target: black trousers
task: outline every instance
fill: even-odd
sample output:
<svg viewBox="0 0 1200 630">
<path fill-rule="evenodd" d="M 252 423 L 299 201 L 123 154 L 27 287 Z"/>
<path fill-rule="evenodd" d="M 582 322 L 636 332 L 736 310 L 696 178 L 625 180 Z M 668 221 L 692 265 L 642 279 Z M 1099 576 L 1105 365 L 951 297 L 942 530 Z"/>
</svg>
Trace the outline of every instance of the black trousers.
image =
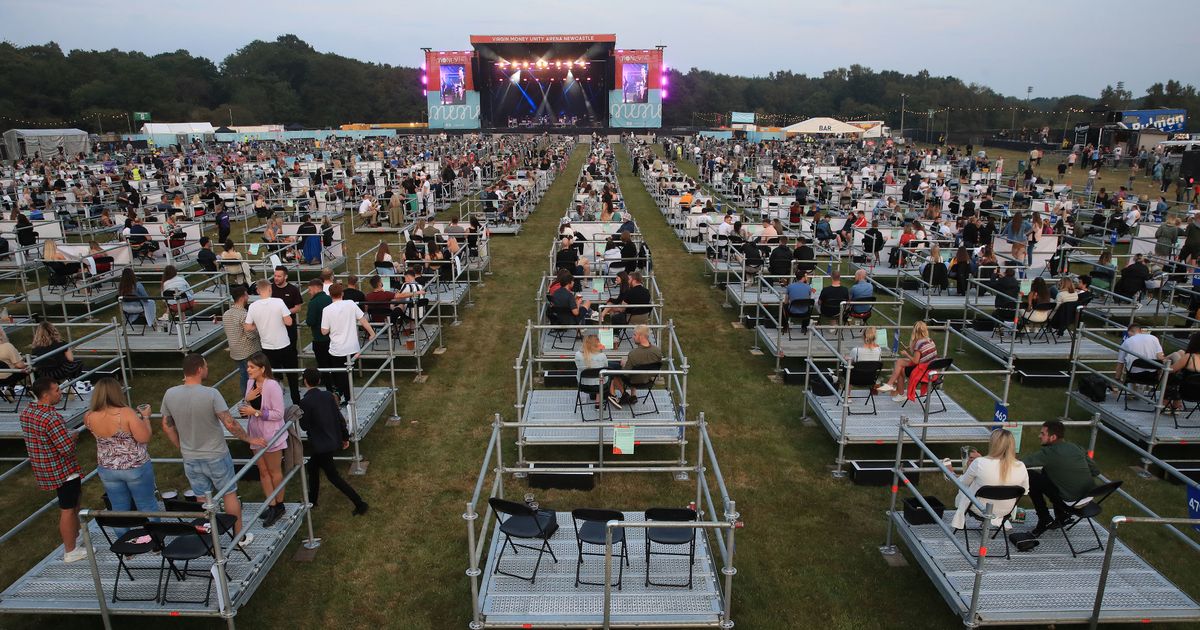
<svg viewBox="0 0 1200 630">
<path fill-rule="evenodd" d="M 314 339 L 312 346 L 318 368 L 325 369 L 334 367 L 332 359 L 329 353 L 330 341 L 321 341 Z M 328 389 L 333 386 L 332 375 L 322 371 L 322 384 Z"/>
<path fill-rule="evenodd" d="M 1043 471 L 1030 470 L 1028 474 L 1030 483 L 1029 496 L 1038 518 L 1039 525 L 1048 524 L 1052 519 L 1047 507 L 1047 499 L 1054 508 L 1055 514 L 1061 519 L 1065 514 L 1066 506 L 1060 497 L 1057 489 Z"/>
<path fill-rule="evenodd" d="M 320 483 L 319 473 L 323 472 L 332 485 L 344 494 L 353 504 L 357 508 L 364 504 L 359 494 L 341 477 L 333 459 L 334 453 L 311 454 L 306 466 L 309 500 L 314 506 L 318 504 L 319 489 Z"/>
<path fill-rule="evenodd" d="M 269 350 L 262 350 L 269 360 L 273 368 L 280 369 L 295 369 L 299 367 L 298 355 L 294 344 L 284 348 Z M 299 374 L 295 372 L 287 372 L 287 377 L 292 404 L 296 404 L 300 401 L 299 382 Z"/>
<path fill-rule="evenodd" d="M 351 393 L 351 388 L 349 374 L 345 369 L 348 357 L 344 356 L 330 355 L 330 367 L 339 371 L 330 373 L 332 389 L 338 393 L 345 400 L 349 400 Z"/>
</svg>

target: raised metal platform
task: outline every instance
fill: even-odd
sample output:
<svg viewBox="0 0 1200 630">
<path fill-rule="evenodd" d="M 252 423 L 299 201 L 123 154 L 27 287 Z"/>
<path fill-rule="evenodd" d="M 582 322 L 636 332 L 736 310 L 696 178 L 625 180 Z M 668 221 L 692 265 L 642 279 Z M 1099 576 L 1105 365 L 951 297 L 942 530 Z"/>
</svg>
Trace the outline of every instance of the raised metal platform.
<svg viewBox="0 0 1200 630">
<path fill-rule="evenodd" d="M 101 305 L 115 300 L 117 295 L 117 289 L 115 284 L 106 284 L 91 288 L 90 294 L 82 288 L 75 288 L 64 290 L 56 288 L 52 290 L 46 286 L 30 289 L 27 294 L 28 302 L 50 306 L 64 304 L 69 306 L 82 305 Z"/>
<path fill-rule="evenodd" d="M 0 594 L 0 613 L 100 614 L 89 561 L 65 564 L 61 561 L 63 550 L 61 545 Z M 279 559 L 301 526 L 307 506 L 287 502 L 287 513 L 273 528 L 263 528 L 258 518 L 248 522 L 248 529 L 256 538 L 246 549 L 252 560 L 248 562 L 239 552 L 231 553 L 225 566 L 230 588 L 229 610 L 235 611 L 248 602 L 267 574 Z M 116 557 L 109 552 L 97 525 L 92 520 L 90 527 L 103 588 L 110 612 L 114 614 L 160 614 L 164 616 L 218 616 L 219 612 L 215 588 L 208 606 L 202 604 L 111 601 L 113 583 L 118 566 Z M 134 571 L 135 581 L 121 580 L 120 597 L 152 597 L 155 592 L 155 576 L 161 560 L 157 554 L 143 554 L 126 561 Z M 170 598 L 202 600 L 207 583 L 206 579 L 193 577 L 183 582 L 171 581 Z M 212 563 L 211 557 L 192 561 L 188 570 L 208 570 Z M 242 503 L 246 514 L 252 514 L 260 504 Z"/>
<path fill-rule="evenodd" d="M 373 341 L 364 347 L 360 357 L 370 359 L 383 359 L 391 357 L 411 357 L 424 356 L 437 346 L 437 338 L 440 333 L 439 326 L 432 324 L 425 324 L 416 332 L 416 336 L 392 337 L 389 349 L 389 340 L 386 335 L 381 334 Z M 300 353 L 302 357 L 314 357 L 311 343 L 304 347 Z M 405 341 L 414 340 L 414 348 L 408 348 Z"/>
<path fill-rule="evenodd" d="M 1011 347 L 1011 353 L 1014 359 L 1024 361 L 1070 361 L 1072 357 L 1072 338 L 1064 332 L 1064 336 L 1054 341 L 1039 340 L 1031 343 L 1027 336 L 1019 337 Z M 962 329 L 963 336 L 977 344 L 990 355 L 1000 361 L 1006 361 L 1010 353 L 1010 335 L 1006 332 L 1004 339 L 994 336 L 991 331 L 978 331 L 969 326 Z M 1077 357 L 1084 360 L 1097 360 L 1111 357 L 1115 361 L 1116 353 L 1107 346 L 1087 338 L 1080 338 Z"/>
<path fill-rule="evenodd" d="M 561 445 L 597 444 L 600 438 L 606 444 L 612 444 L 613 424 L 636 425 L 635 438 L 637 443 L 656 444 L 677 444 L 683 437 L 683 428 L 678 426 L 652 426 L 656 422 L 676 422 L 675 407 L 669 392 L 657 388 L 651 394 L 659 409 L 657 413 L 653 412 L 654 405 L 648 401 L 635 406 L 639 416 L 634 418 L 630 404 L 623 404 L 621 409 L 612 409 L 612 422 L 608 422 L 608 410 L 596 410 L 593 400 L 585 402 L 583 411 L 574 409 L 577 392 L 573 390 L 535 390 L 528 393 L 523 411 L 522 422 L 531 424 L 544 423 L 560 423 L 578 421 L 578 427 L 547 427 L 525 426 L 520 429 L 520 439 L 528 444 Z"/>
<path fill-rule="evenodd" d="M 975 621 L 980 625 L 1052 624 L 1085 623 L 1091 618 L 1103 556 L 1103 551 L 1095 551 L 1072 557 L 1061 530 L 1051 530 L 1041 536 L 1039 546 L 1026 554 L 1012 549 L 1010 560 L 1003 557 L 1003 540 L 990 544 Z M 1115 548 L 1099 620 L 1104 623 L 1139 623 L 1200 620 L 1200 605 L 1119 540 Z M 969 612 L 974 580 L 974 564 L 967 561 L 936 524 L 912 526 L 898 512 L 890 515 L 901 538 L 952 609 L 961 616 Z M 1069 532 L 1074 545 L 1086 547 L 1096 543 L 1089 527 L 1081 525 Z M 1037 521 L 1030 510 L 1027 522 L 1015 531 L 1031 529 Z M 1097 526 L 1102 541 L 1107 544 L 1107 531 Z M 948 509 L 943 517 L 948 526 L 954 512 Z"/>
<path fill-rule="evenodd" d="M 1091 413 L 1098 413 L 1103 422 L 1124 434 L 1131 439 L 1144 442 L 1150 442 L 1154 418 L 1154 412 L 1149 410 L 1149 403 L 1135 398 L 1129 401 L 1130 410 L 1125 410 L 1125 398 L 1116 399 L 1114 394 L 1109 391 L 1104 402 L 1097 403 L 1076 391 L 1068 393 L 1076 403 Z M 1200 413 L 1195 414 L 1189 419 L 1185 419 L 1186 412 L 1178 415 L 1179 429 L 1175 428 L 1175 422 L 1171 415 L 1160 413 L 1157 430 L 1154 437 L 1155 443 L 1168 443 L 1193 444 L 1200 441 Z"/>
<path fill-rule="evenodd" d="M 829 346 L 831 346 L 843 356 L 848 356 L 852 348 L 862 345 L 861 336 L 853 336 L 850 331 L 843 332 L 840 342 L 832 332 L 828 336 L 816 326 L 810 326 L 809 333 L 805 334 L 797 327 L 793 327 L 789 333 L 783 333 L 778 329 L 759 325 L 754 328 L 765 353 L 772 356 L 777 356 L 781 353 L 784 358 L 808 357 L 816 359 L 832 359 L 836 356 Z M 884 359 L 895 356 L 889 350 L 883 349 Z M 814 335 L 810 345 L 809 334 Z M 828 342 L 828 346 L 820 340 Z"/>
<path fill-rule="evenodd" d="M 901 415 L 913 421 L 922 421 L 923 412 L 919 401 L 909 401 L 904 405 L 892 401 L 888 392 L 875 395 L 877 413 L 871 414 L 871 405 L 863 403 L 864 390 L 856 389 L 850 393 L 854 399 L 850 411 L 858 413 L 847 416 L 845 437 L 848 444 L 895 444 L 898 436 Z M 989 438 L 989 427 L 981 423 L 978 428 L 968 427 L 928 427 L 925 442 L 933 443 L 986 442 Z M 841 423 L 842 405 L 838 397 L 809 395 L 807 399 L 810 407 L 836 441 L 842 438 Z M 952 398 L 949 393 L 942 391 L 941 395 L 947 410 L 940 413 L 931 413 L 929 421 L 941 423 L 965 423 L 978 421 Z M 931 411 L 942 408 L 935 395 L 931 403 Z"/>
<path fill-rule="evenodd" d="M 458 283 L 440 283 L 436 285 L 437 290 L 426 295 L 430 302 L 430 306 L 444 306 L 448 307 L 461 305 L 465 302 L 468 291 L 468 283 L 464 282 Z"/>
<path fill-rule="evenodd" d="M 224 341 L 224 330 L 221 322 L 214 322 L 209 319 L 198 319 L 189 328 L 182 345 L 177 331 L 167 332 L 147 328 L 144 334 L 139 334 L 142 328 L 139 324 L 127 334 L 127 351 L 131 353 L 185 353 L 207 347 L 211 343 L 219 339 Z M 118 349 L 118 336 L 122 334 L 120 330 L 114 330 L 100 335 L 77 346 L 75 352 L 77 358 L 84 358 L 91 352 L 114 354 Z"/>
<path fill-rule="evenodd" d="M 394 393 L 390 387 L 355 388 L 355 411 L 358 423 L 357 430 L 352 432 L 352 439 L 362 440 L 378 420 L 390 411 L 389 404 Z M 230 411 L 234 416 L 244 427 L 246 423 L 244 418 L 238 415 L 238 411 L 243 401 L 239 401 L 230 406 Z M 342 412 L 346 417 L 349 427 L 350 417 L 350 407 L 342 407 Z M 227 430 L 223 432 L 227 440 L 235 439 Z M 306 432 L 300 428 L 301 439 L 306 439 Z M 285 383 L 284 392 L 285 399 L 290 399 Z"/>
<path fill-rule="evenodd" d="M 81 393 L 82 399 L 73 392 L 68 394 L 64 391 L 65 409 L 61 403 L 56 407 L 62 416 L 67 427 L 73 429 L 82 425 L 84 415 L 88 410 L 91 396 L 91 392 Z M 31 403 L 28 394 L 22 401 L 18 409 L 14 410 L 14 405 L 0 399 L 0 439 L 22 439 L 19 417 L 21 412 Z"/>
<path fill-rule="evenodd" d="M 494 573 L 500 544 L 504 539 L 497 526 L 493 533 L 480 591 L 481 606 L 487 624 L 507 624 L 511 627 L 551 627 L 596 628 L 602 626 L 604 586 L 574 585 L 578 554 L 570 511 L 557 512 L 559 528 L 549 542 L 559 562 L 553 562 L 548 554 L 543 557 L 535 583 Z M 625 529 L 630 565 L 624 568 L 622 589 L 611 589 L 611 627 L 716 627 L 720 621 L 718 569 L 705 536 L 698 534 L 693 572 L 693 588 L 645 586 L 644 528 Z M 652 578 L 659 583 L 687 583 L 688 571 L 687 558 L 652 556 Z M 538 553 L 525 550 L 516 555 L 510 551 L 503 556 L 501 571 L 523 575 L 531 575 Z M 581 580 L 603 584 L 604 579 L 604 557 L 586 556 L 579 570 Z M 641 512 L 624 512 L 623 520 L 633 522 L 644 520 Z M 614 556 L 613 581 L 617 574 L 617 560 Z M 590 547 L 587 552 L 603 551 L 602 547 Z"/>
<path fill-rule="evenodd" d="M 906 302 L 919 308 L 934 311 L 956 311 L 960 313 L 964 310 L 967 298 L 959 294 L 948 295 L 944 292 L 940 295 L 927 295 L 919 291 L 909 290 L 900 290 L 901 295 Z M 995 307 L 995 296 L 990 293 L 979 298 L 971 297 L 971 304 L 990 310 Z"/>
<path fill-rule="evenodd" d="M 1136 312 L 1136 317 L 1140 318 L 1159 317 L 1167 316 L 1168 310 L 1173 317 L 1186 317 L 1190 315 L 1186 308 L 1153 299 L 1136 304 L 1122 303 L 1115 303 L 1111 301 L 1093 301 L 1082 311 L 1086 314 L 1090 312 L 1099 312 L 1110 319 L 1116 317 L 1128 318 Z"/>
<path fill-rule="evenodd" d="M 520 233 L 523 224 L 520 222 L 513 222 L 511 223 L 490 223 L 486 226 L 492 235 L 508 235 L 515 236 Z"/>
<path fill-rule="evenodd" d="M 726 285 L 728 299 L 734 304 L 740 306 L 744 305 L 773 304 L 780 304 L 781 298 L 779 293 L 766 292 L 760 291 L 757 286 L 747 288 L 735 280 Z"/>
</svg>

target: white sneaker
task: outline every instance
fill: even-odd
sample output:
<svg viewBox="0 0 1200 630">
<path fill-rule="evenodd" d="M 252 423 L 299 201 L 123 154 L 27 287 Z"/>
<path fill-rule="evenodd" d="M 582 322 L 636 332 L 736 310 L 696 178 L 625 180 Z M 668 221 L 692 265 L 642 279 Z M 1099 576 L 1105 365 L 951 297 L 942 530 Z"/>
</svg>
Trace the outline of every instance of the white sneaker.
<svg viewBox="0 0 1200 630">
<path fill-rule="evenodd" d="M 238 543 L 239 547 L 244 548 L 248 547 L 253 541 L 255 537 L 252 533 L 246 533 L 243 537 Z"/>
<path fill-rule="evenodd" d="M 879 392 L 890 392 L 895 390 L 894 386 L 888 383 L 886 383 L 879 386 L 878 389 Z"/>
<path fill-rule="evenodd" d="M 891 401 L 898 403 L 903 403 L 907 400 L 907 396 L 903 394 L 898 394 L 891 397 Z"/>
<path fill-rule="evenodd" d="M 62 559 L 64 563 L 73 563 L 88 558 L 88 550 L 84 547 L 77 547 L 73 550 L 68 552 L 64 552 Z"/>
</svg>

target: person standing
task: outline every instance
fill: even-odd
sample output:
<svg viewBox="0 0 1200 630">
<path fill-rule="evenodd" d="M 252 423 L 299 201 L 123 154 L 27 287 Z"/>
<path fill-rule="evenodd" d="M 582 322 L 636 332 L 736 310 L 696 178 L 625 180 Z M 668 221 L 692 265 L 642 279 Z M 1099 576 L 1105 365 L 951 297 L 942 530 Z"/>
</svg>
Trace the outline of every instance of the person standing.
<svg viewBox="0 0 1200 630">
<path fill-rule="evenodd" d="M 257 331 L 249 331 L 244 328 L 247 315 L 248 293 L 246 287 L 241 285 L 232 285 L 229 290 L 233 305 L 222 315 L 222 322 L 227 338 L 229 353 L 239 372 L 240 382 L 240 391 L 245 391 L 249 378 L 245 361 L 252 355 L 262 351 Z"/>
<path fill-rule="evenodd" d="M 98 474 L 103 484 L 113 511 L 127 511 L 133 509 L 145 512 L 159 511 L 160 507 L 156 497 L 156 485 L 153 467 L 146 448 L 152 435 L 149 405 L 142 405 L 136 412 L 128 406 L 121 386 L 113 377 L 105 377 L 95 383 L 88 411 L 84 417 L 84 424 L 96 440 Z"/>
<path fill-rule="evenodd" d="M 227 431 L 235 438 L 261 449 L 267 443 L 261 438 L 253 437 L 232 417 L 219 391 L 203 384 L 208 375 L 208 366 L 203 356 L 192 352 L 183 358 L 183 383 L 172 387 L 165 392 L 161 403 L 162 427 L 166 436 L 180 450 L 184 463 L 184 473 L 199 502 L 204 503 L 211 497 L 215 500 L 223 500 L 225 512 L 235 517 L 237 534 L 244 532 L 241 505 L 236 492 L 234 464 L 223 431 Z M 244 547 L 251 543 L 255 536 L 247 532 L 238 544 Z M 215 493 L 223 489 L 228 489 L 223 497 L 216 497 Z"/>
<path fill-rule="evenodd" d="M 287 269 L 281 265 L 274 270 L 271 295 L 282 300 L 289 310 L 292 320 L 286 329 L 290 342 L 291 353 L 290 362 L 285 364 L 276 362 L 275 358 L 270 358 L 277 369 L 294 369 L 299 368 L 298 352 L 298 325 L 299 321 L 298 312 L 303 303 L 303 299 L 299 287 L 287 281 Z M 287 375 L 293 403 L 299 400 L 299 373 L 290 371 Z"/>
<path fill-rule="evenodd" d="M 351 394 L 349 375 L 345 368 L 348 363 L 353 362 L 361 351 L 357 330 L 360 325 L 366 332 L 368 345 L 374 339 L 375 333 L 367 317 L 357 304 L 344 299 L 344 286 L 340 283 L 335 283 L 329 287 L 329 296 L 333 302 L 323 310 L 320 325 L 320 331 L 329 338 L 330 366 L 336 370 L 332 375 L 335 392 L 340 395 L 344 405 L 349 401 Z"/>
<path fill-rule="evenodd" d="M 300 421 L 301 426 L 306 432 L 309 449 L 309 458 L 307 462 L 308 497 L 314 510 L 318 506 L 320 480 L 319 473 L 323 472 L 328 480 L 354 504 L 353 515 L 358 516 L 367 513 L 369 506 L 360 496 L 340 475 L 333 461 L 334 452 L 348 448 L 350 438 L 345 419 L 333 395 L 320 389 L 321 374 L 317 369 L 309 368 L 302 374 L 307 389 L 299 404 L 303 412 Z"/>
<path fill-rule="evenodd" d="M 283 429 L 285 422 L 285 411 L 282 388 L 273 377 L 271 364 L 264 353 L 258 353 L 248 358 L 247 365 L 251 380 L 244 394 L 244 401 L 239 409 L 239 414 L 247 420 L 247 433 L 252 437 L 269 440 Z M 283 489 L 275 490 L 282 485 L 282 452 L 287 446 L 287 435 L 282 435 L 265 447 L 250 447 L 255 451 L 265 448 L 265 453 L 256 461 L 264 497 L 271 497 L 269 506 L 261 515 L 264 527 L 271 527 L 286 512 Z"/>
<path fill-rule="evenodd" d="M 334 367 L 329 351 L 330 343 L 329 336 L 321 331 L 321 320 L 324 309 L 332 303 L 331 297 L 326 293 L 323 280 L 319 278 L 310 279 L 308 284 L 309 300 L 306 313 L 306 324 L 310 329 L 313 350 L 318 368 L 325 369 Z M 327 386 L 331 384 L 330 376 L 327 372 L 324 377 Z"/>
<path fill-rule="evenodd" d="M 272 296 L 272 283 L 261 280 L 255 285 L 260 299 L 249 306 L 243 330 L 258 332 L 262 349 L 272 364 L 281 368 L 298 368 L 297 351 L 288 334 L 289 327 L 294 323 L 292 312 L 281 299 Z M 298 381 L 296 373 L 290 373 L 288 377 L 292 390 L 292 401 L 299 401 Z"/>
<path fill-rule="evenodd" d="M 77 457 L 78 434 L 71 434 L 55 407 L 61 400 L 62 395 L 57 379 L 42 377 L 32 382 L 31 389 L 34 400 L 20 412 L 19 423 L 38 490 L 56 492 L 60 512 L 58 529 L 64 546 L 63 562 L 70 563 L 85 559 L 88 554 L 86 549 L 75 545 L 79 531 L 78 515 L 81 495 L 81 469 Z"/>
</svg>

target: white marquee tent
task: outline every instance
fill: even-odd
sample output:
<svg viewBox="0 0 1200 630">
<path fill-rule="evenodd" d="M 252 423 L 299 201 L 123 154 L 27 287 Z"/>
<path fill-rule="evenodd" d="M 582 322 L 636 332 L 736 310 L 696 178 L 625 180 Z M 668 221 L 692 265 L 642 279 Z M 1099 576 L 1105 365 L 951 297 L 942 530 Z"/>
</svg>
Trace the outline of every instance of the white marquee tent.
<svg viewBox="0 0 1200 630">
<path fill-rule="evenodd" d="M 815 117 L 786 127 L 782 130 L 788 135 L 798 135 L 802 134 L 817 135 L 861 135 L 864 130 L 859 127 L 827 117 Z"/>
<path fill-rule="evenodd" d="M 57 155 L 60 147 L 66 155 L 74 155 L 81 152 L 86 153 L 90 151 L 90 139 L 87 132 L 79 129 L 11 129 L 3 133 L 6 158 L 14 160 L 38 154 L 43 157 Z"/>
<path fill-rule="evenodd" d="M 147 134 L 211 134 L 216 131 L 211 123 L 203 122 L 201 123 L 194 122 L 190 123 L 145 123 L 140 133 Z"/>
</svg>

